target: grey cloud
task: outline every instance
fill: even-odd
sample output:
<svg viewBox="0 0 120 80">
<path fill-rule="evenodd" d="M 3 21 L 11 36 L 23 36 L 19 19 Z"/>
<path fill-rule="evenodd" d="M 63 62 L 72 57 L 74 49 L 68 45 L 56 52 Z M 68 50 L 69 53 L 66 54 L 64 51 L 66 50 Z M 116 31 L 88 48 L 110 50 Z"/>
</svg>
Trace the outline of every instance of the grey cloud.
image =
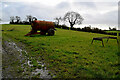
<svg viewBox="0 0 120 80">
<path fill-rule="evenodd" d="M 62 2 L 55 6 L 44 5 L 39 2 L 38 3 L 34 2 L 33 3 L 21 2 L 6 2 L 8 3 L 3 3 L 3 5 L 6 4 L 10 7 L 5 7 L 4 9 L 4 6 L 2 11 L 4 20 L 5 20 L 9 21 L 9 17 L 12 16 L 19 16 L 23 19 L 25 19 L 26 15 L 31 15 L 36 17 L 41 20 L 52 20 L 56 17 L 62 16 L 62 18 L 67 11 L 71 11 L 71 6 L 72 7 L 70 3 L 68 2 Z M 102 4 L 102 8 L 106 7 L 106 6 L 111 8 L 112 7 L 116 5 L 116 3 L 101 3 L 97 4 L 99 3 L 87 2 L 74 2 L 73 4 L 74 8 L 72 8 L 73 12 L 75 10 L 73 9 L 78 9 L 79 12 L 79 8 L 81 12 L 84 12 L 84 14 L 79 13 L 84 16 L 82 17 L 85 19 L 84 22 L 90 24 L 98 24 L 115 23 L 117 22 L 116 18 L 117 20 L 117 11 L 112 11 L 104 14 L 94 13 L 97 9 L 99 12 L 99 8 L 97 8 L 97 6 L 101 6 Z M 88 10 L 91 11 L 95 11 L 93 12 L 88 12 Z"/>
<path fill-rule="evenodd" d="M 21 2 L 22 3 L 18 2 L 20 3 L 16 2 L 10 2 L 12 3 L 9 2 L 5 3 L 2 5 L 6 4 L 10 6 L 5 8 L 4 7 L 3 5 L 3 12 L 2 10 L 4 20 L 5 20 L 9 21 L 9 17 L 12 16 L 20 16 L 23 20 L 26 16 L 27 15 L 31 15 L 36 17 L 41 20 L 52 20 L 56 17 L 64 15 L 64 13 L 68 10 L 69 6 L 68 8 L 64 8 L 65 6 L 62 8 L 60 8 L 61 4 L 57 5 L 60 7 L 48 6 L 50 5 L 47 6 L 42 4 L 38 2 L 37 3 L 35 2 L 31 3 L 27 3 L 23 2 L 25 3 Z"/>
<path fill-rule="evenodd" d="M 63 2 L 59 3 L 57 6 L 56 4 L 56 8 L 62 9 L 65 8 L 69 8 L 70 7 L 70 3 L 66 2 Z"/>
<path fill-rule="evenodd" d="M 118 11 L 116 10 L 114 11 L 113 11 L 103 14 L 98 14 L 95 16 L 87 15 L 86 19 L 87 17 L 87 21 L 86 22 L 90 24 L 90 23 L 93 24 L 117 24 L 118 18 L 117 20 L 118 16 L 117 15 Z M 88 19 L 88 17 L 89 17 L 89 18 Z"/>
<path fill-rule="evenodd" d="M 95 8 L 97 6 L 93 3 L 95 2 L 74 2 L 73 4 L 77 6 L 85 7 L 90 8 Z"/>
<path fill-rule="evenodd" d="M 2 15 L 3 13 L 2 17 L 4 21 L 9 21 L 9 17 L 12 16 L 17 16 L 24 17 L 24 12 L 23 11 L 24 7 L 21 3 L 15 2 L 4 2 L 2 5 Z M 4 7 L 4 5 L 8 5 L 8 7 Z"/>
<path fill-rule="evenodd" d="M 78 6 L 74 8 L 79 8 L 79 10 L 84 14 L 82 14 L 84 18 L 84 23 L 89 24 L 117 24 L 117 16 L 118 18 L 117 13 L 118 13 L 117 10 L 111 11 L 109 9 L 110 9 L 117 6 L 117 3 L 113 2 L 114 3 L 110 2 L 78 2 L 73 4 L 75 5 L 73 6 Z M 102 11 L 104 12 L 104 10 L 107 10 L 108 8 L 109 11 L 103 14 L 99 13 Z"/>
<path fill-rule="evenodd" d="M 16 2 L 11 3 L 9 2 L 7 3 L 3 3 L 3 12 L 2 10 L 3 15 L 3 19 L 9 21 L 9 17 L 12 16 L 20 16 L 22 19 L 26 17 L 26 15 L 30 15 L 35 16 L 39 18 L 44 18 L 42 17 L 49 14 L 46 14 L 48 10 L 45 9 L 48 7 L 42 6 L 37 5 L 39 6 L 35 6 L 36 3 L 33 4 L 34 5 L 25 5 L 28 3 L 23 4 L 25 3 L 23 3 L 18 2 L 20 3 Z M 8 7 L 4 7 L 4 4 L 6 4 L 10 6 Z M 37 3 L 37 4 L 41 4 L 39 3 Z"/>
<path fill-rule="evenodd" d="M 112 11 L 107 13 L 103 15 L 102 15 L 101 19 L 102 17 L 101 22 L 102 23 L 106 24 L 104 23 L 111 24 L 117 24 L 118 20 L 118 11 L 116 10 L 114 11 Z"/>
<path fill-rule="evenodd" d="M 109 7 L 115 6 L 119 3 L 115 2 L 96 2 L 94 3 L 98 6 L 111 6 Z"/>
</svg>

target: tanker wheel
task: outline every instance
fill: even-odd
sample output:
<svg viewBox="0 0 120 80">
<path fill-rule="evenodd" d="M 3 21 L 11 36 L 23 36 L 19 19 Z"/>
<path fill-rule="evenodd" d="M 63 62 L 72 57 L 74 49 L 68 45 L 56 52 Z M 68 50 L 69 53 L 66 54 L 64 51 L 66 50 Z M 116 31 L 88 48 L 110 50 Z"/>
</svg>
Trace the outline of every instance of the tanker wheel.
<svg viewBox="0 0 120 80">
<path fill-rule="evenodd" d="M 49 29 L 48 31 L 48 35 L 51 36 L 53 36 L 55 32 L 54 29 Z"/>
</svg>

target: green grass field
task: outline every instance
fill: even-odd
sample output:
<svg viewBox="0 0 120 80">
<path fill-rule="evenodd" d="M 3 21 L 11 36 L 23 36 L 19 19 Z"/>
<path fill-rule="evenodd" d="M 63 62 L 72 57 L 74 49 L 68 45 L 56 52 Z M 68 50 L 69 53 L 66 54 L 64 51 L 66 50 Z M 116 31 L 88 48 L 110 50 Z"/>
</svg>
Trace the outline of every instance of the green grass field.
<svg viewBox="0 0 120 80">
<path fill-rule="evenodd" d="M 76 31 L 60 29 L 57 28 L 57 31 L 56 31 L 54 36 L 34 35 L 34 37 L 24 36 L 26 34 L 30 31 L 31 28 L 30 25 L 11 25 L 7 24 L 9 25 L 2 25 L 2 29 L 5 31 L 2 31 L 2 36 L 4 41 L 8 39 L 9 38 L 16 42 L 21 42 L 26 45 L 26 50 L 28 50 L 28 57 L 34 57 L 30 60 L 35 61 L 40 60 L 38 61 L 45 60 L 43 61 L 47 64 L 47 68 L 53 72 L 56 76 L 58 78 L 77 78 L 81 77 L 92 78 L 118 78 L 120 75 L 120 70 L 118 62 L 118 45 L 116 40 L 110 39 L 108 43 L 105 42 L 108 40 L 104 39 L 104 41 L 105 47 L 103 47 L 100 41 L 94 41 L 94 43 L 92 45 L 91 42 L 93 37 L 100 37 L 109 36 L 111 35 L 106 35 L 93 33 Z M 15 29 L 12 31 L 8 31 L 6 30 L 11 30 L 9 29 Z"/>
<path fill-rule="evenodd" d="M 120 31 L 105 31 L 108 33 L 115 33 L 120 32 Z"/>
</svg>

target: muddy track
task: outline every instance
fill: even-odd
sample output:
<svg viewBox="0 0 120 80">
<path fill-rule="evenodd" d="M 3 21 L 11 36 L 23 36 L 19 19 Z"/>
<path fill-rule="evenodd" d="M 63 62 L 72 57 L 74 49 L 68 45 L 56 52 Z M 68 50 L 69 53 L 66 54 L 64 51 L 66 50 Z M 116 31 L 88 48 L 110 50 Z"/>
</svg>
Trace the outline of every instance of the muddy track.
<svg viewBox="0 0 120 80">
<path fill-rule="evenodd" d="M 44 67 L 39 69 L 37 68 L 36 68 L 33 70 L 30 69 L 34 67 L 33 66 L 30 62 L 32 61 L 26 56 L 24 55 L 27 54 L 28 54 L 26 50 L 24 50 L 24 46 L 20 46 L 20 47 L 15 43 L 11 41 L 3 41 L 2 48 L 2 77 L 5 78 L 33 78 L 31 77 L 38 78 L 43 78 L 41 79 L 46 78 L 48 78 L 49 79 L 53 77 L 49 74 L 49 70 L 47 70 L 47 67 L 46 69 L 45 64 L 39 61 L 37 61 L 39 65 L 44 66 Z"/>
<path fill-rule="evenodd" d="M 25 63 L 21 62 L 26 59 L 24 57 L 21 53 L 22 49 L 20 49 L 20 48 L 16 46 L 16 44 L 12 42 L 4 41 L 2 47 L 3 47 L 2 50 L 2 77 L 5 78 L 11 78 L 22 77 L 23 75 L 22 74 L 23 72 L 22 69 L 23 71 L 22 67 L 24 66 L 21 66 Z"/>
</svg>

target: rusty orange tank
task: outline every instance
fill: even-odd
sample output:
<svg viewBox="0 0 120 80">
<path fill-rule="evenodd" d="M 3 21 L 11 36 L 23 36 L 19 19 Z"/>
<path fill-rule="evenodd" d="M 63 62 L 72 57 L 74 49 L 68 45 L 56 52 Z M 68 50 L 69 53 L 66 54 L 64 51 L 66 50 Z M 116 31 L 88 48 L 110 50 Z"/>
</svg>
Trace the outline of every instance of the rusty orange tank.
<svg viewBox="0 0 120 80">
<path fill-rule="evenodd" d="M 37 34 L 46 35 L 47 32 L 49 36 L 50 34 L 51 36 L 54 35 L 55 31 L 54 32 L 55 28 L 54 23 L 53 22 L 45 21 L 41 21 L 35 20 L 33 21 L 32 21 L 31 25 L 32 29 L 29 33 L 24 36 L 26 36 L 34 34 Z M 39 31 L 40 31 L 40 33 L 36 32 Z"/>
</svg>

